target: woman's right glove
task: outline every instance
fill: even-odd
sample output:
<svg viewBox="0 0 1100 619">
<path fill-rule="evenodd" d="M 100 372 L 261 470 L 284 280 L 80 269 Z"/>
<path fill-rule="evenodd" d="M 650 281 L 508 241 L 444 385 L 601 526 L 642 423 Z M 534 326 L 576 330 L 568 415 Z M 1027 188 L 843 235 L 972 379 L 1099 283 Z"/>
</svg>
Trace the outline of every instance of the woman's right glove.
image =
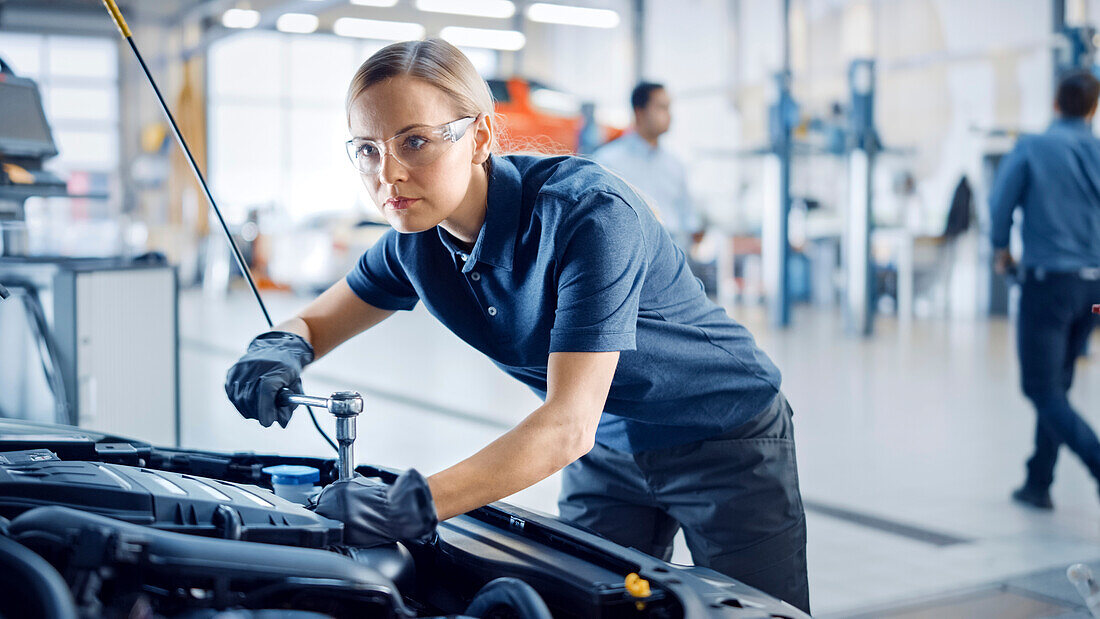
<svg viewBox="0 0 1100 619">
<path fill-rule="evenodd" d="M 360 476 L 334 482 L 325 488 L 318 497 L 315 513 L 344 523 L 344 544 L 365 547 L 374 546 L 394 541 L 422 541 L 430 538 L 438 523 L 436 511 L 427 480 L 413 468 L 400 475 L 391 486 Z"/>
<path fill-rule="evenodd" d="M 303 367 L 314 360 L 313 347 L 299 335 L 281 331 L 271 331 L 257 336 L 250 344 L 246 353 L 227 373 L 225 388 L 228 397 L 243 417 L 258 420 L 265 428 L 277 421 L 282 427 L 286 427 L 296 406 L 292 404 L 277 406 L 276 396 L 280 389 L 287 388 L 296 393 L 302 393 L 300 377 Z"/>
</svg>

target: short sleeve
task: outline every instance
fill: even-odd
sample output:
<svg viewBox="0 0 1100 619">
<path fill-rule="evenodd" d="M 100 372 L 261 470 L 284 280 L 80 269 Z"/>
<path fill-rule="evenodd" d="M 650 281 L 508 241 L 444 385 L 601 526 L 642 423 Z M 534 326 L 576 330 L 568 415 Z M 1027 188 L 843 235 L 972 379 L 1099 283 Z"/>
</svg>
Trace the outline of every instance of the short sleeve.
<svg viewBox="0 0 1100 619">
<path fill-rule="evenodd" d="M 398 232 L 390 228 L 381 239 L 363 254 L 356 265 L 345 278 L 354 293 L 367 303 L 384 310 L 411 310 L 416 304 L 419 298 L 404 269 L 399 260 L 397 248 Z"/>
<path fill-rule="evenodd" d="M 576 208 L 581 214 L 559 229 L 557 243 L 559 250 L 558 294 L 554 325 L 551 331 L 550 352 L 592 352 L 634 350 L 639 303 L 647 267 L 646 244 L 640 219 L 634 209 L 621 198 L 612 194 L 595 192 Z"/>
</svg>

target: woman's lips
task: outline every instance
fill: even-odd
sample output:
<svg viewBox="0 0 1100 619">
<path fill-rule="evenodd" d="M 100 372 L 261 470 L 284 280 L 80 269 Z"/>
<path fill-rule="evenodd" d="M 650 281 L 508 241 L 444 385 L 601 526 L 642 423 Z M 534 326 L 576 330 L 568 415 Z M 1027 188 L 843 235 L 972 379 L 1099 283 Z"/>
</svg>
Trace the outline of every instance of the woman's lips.
<svg viewBox="0 0 1100 619">
<path fill-rule="evenodd" d="M 386 199 L 385 206 L 393 210 L 404 210 L 420 199 L 399 197 L 397 198 Z"/>
</svg>

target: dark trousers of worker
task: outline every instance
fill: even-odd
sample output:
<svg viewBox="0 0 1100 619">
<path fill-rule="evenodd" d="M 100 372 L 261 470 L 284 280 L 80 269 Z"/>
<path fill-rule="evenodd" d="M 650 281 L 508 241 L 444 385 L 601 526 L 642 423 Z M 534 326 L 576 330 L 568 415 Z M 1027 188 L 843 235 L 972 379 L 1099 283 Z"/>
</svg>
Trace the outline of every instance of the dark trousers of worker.
<svg viewBox="0 0 1100 619">
<path fill-rule="evenodd" d="M 1100 281 L 1090 281 L 1070 273 L 1056 273 L 1034 274 L 1029 272 L 1022 285 L 1017 330 L 1017 343 L 1023 392 L 1033 404 L 1037 413 L 1034 453 L 1027 464 L 1027 487 L 1037 490 L 1046 490 L 1053 483 L 1053 474 L 1060 446 L 1064 444 L 1081 459 L 1096 479 L 1100 482 L 1100 443 L 1095 432 L 1070 404 L 1068 393 L 1073 381 L 1076 361 L 1084 349 L 1097 320 L 1091 312 L 1091 304 L 1100 302 Z"/>
<path fill-rule="evenodd" d="M 682 446 L 631 454 L 599 445 L 565 469 L 559 505 L 561 517 L 591 529 L 615 542 L 665 560 L 671 558 L 673 537 L 681 526 L 695 564 L 713 569 L 809 612 L 805 516 L 798 483 L 791 408 L 781 393 L 767 410 L 749 422 L 721 436 Z"/>
</svg>

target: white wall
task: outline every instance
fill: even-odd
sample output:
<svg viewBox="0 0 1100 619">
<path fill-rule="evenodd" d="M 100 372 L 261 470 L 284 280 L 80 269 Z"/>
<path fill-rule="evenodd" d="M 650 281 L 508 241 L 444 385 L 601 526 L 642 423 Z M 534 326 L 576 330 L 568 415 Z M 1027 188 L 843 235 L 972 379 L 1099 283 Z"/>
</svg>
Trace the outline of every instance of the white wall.
<svg viewBox="0 0 1100 619">
<path fill-rule="evenodd" d="M 739 211 L 730 207 L 740 185 L 739 165 L 734 152 L 744 146 L 741 116 L 735 107 L 734 89 L 739 71 L 751 65 L 738 62 L 735 3 L 719 0 L 686 0 L 682 2 L 648 2 L 645 28 L 646 52 L 645 79 L 665 84 L 673 99 L 673 123 L 664 144 L 685 161 L 691 171 L 691 191 L 695 202 L 713 218 L 728 221 L 737 217 Z M 767 49 L 753 48 L 753 66 L 764 66 Z M 764 19 L 769 11 L 753 14 L 756 19 Z"/>
</svg>

